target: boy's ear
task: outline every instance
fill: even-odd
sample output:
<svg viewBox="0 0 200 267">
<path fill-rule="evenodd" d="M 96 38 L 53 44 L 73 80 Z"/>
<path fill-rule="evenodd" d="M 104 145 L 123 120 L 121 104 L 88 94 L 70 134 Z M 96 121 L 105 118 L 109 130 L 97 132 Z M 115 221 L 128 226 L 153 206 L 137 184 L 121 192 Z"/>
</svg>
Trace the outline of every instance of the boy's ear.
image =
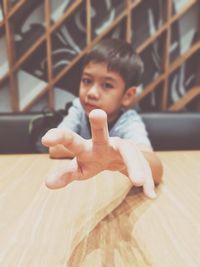
<svg viewBox="0 0 200 267">
<path fill-rule="evenodd" d="M 125 91 L 125 92 L 123 96 L 122 102 L 122 106 L 125 108 L 129 108 L 128 107 L 134 104 L 135 97 L 136 93 L 136 87 L 131 87 L 129 88 Z"/>
</svg>

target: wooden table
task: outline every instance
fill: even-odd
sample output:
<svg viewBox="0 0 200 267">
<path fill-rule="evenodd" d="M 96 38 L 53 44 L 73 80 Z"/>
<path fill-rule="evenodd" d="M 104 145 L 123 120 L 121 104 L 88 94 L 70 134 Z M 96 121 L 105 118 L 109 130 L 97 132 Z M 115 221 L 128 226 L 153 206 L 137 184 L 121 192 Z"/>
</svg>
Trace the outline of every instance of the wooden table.
<svg viewBox="0 0 200 267">
<path fill-rule="evenodd" d="M 157 267 L 200 267 L 200 151 L 192 152 L 187 152 L 162 152 L 158 153 L 164 165 L 165 173 L 163 183 L 156 189 L 158 196 L 156 200 L 148 200 L 139 189 L 132 189 L 129 180 L 121 174 L 105 172 L 87 181 L 75 182 L 63 189 L 53 191 L 46 188 L 44 184 L 45 177 L 51 169 L 67 163 L 63 160 L 50 160 L 47 155 L 0 155 L 0 267 L 7 267 L 103 267 L 144 267 L 148 266 Z"/>
</svg>

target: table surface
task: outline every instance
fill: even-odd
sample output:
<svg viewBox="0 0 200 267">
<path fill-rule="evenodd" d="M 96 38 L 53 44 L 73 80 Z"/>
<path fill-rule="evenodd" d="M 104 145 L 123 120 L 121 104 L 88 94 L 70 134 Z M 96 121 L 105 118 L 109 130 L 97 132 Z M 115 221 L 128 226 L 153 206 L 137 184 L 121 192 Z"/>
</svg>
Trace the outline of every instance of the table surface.
<svg viewBox="0 0 200 267">
<path fill-rule="evenodd" d="M 175 152 L 161 152 L 157 153 L 164 165 L 164 180 L 156 189 L 158 197 L 154 200 L 150 200 L 145 197 L 140 189 L 132 188 L 129 180 L 124 176 L 118 173 L 104 172 L 90 180 L 79 182 L 74 182 L 66 188 L 59 190 L 48 190 L 44 184 L 45 177 L 52 168 L 59 168 L 62 164 L 66 164 L 66 160 L 50 160 L 47 155 L 0 155 L 0 266 L 5 267 L 80 267 L 134 267 L 132 266 L 143 267 L 149 266 L 154 267 L 200 267 L 200 151 L 179 151 Z"/>
</svg>

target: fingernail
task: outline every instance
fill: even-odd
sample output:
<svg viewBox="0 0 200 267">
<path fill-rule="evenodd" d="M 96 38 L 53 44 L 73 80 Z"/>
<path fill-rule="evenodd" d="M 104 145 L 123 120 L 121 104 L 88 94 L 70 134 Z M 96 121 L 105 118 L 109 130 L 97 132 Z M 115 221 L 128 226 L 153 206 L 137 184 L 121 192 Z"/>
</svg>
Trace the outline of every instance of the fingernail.
<svg viewBox="0 0 200 267">
<path fill-rule="evenodd" d="M 157 197 L 157 193 L 156 195 L 155 191 L 151 191 L 153 192 L 149 192 L 148 195 L 151 199 L 155 199 Z"/>
</svg>

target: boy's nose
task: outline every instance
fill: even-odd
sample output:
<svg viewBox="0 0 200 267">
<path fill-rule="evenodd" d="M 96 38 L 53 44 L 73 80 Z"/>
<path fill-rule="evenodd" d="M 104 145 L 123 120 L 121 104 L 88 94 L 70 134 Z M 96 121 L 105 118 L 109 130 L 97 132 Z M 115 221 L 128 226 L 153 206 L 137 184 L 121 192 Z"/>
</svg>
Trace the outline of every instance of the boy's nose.
<svg viewBox="0 0 200 267">
<path fill-rule="evenodd" d="M 99 96 L 99 90 L 97 85 L 93 85 L 88 91 L 88 96 L 98 98 Z"/>
</svg>

